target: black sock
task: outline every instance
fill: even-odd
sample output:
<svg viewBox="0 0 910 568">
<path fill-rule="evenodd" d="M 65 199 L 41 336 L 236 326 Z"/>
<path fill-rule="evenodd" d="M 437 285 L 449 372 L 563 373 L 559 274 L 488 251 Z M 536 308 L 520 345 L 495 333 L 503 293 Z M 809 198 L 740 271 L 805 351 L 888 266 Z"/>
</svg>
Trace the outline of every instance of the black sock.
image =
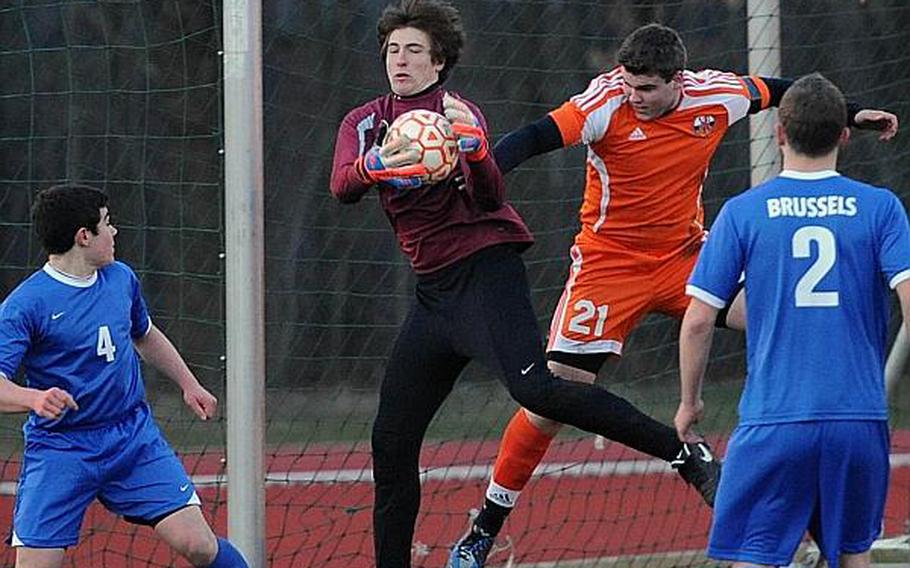
<svg viewBox="0 0 910 568">
<path fill-rule="evenodd" d="M 511 508 L 504 507 L 493 502 L 489 499 L 485 499 L 483 508 L 474 522 L 474 527 L 483 531 L 486 535 L 495 536 L 500 532 L 505 521 L 512 510 Z"/>
</svg>

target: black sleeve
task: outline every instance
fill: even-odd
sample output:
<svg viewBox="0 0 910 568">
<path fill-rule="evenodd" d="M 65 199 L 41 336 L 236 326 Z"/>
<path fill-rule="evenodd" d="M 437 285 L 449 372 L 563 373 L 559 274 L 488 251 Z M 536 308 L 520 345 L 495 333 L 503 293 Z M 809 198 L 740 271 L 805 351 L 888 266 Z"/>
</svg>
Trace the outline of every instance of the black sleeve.
<svg viewBox="0 0 910 568">
<path fill-rule="evenodd" d="M 513 131 L 508 134 L 497 143 L 493 149 L 494 157 L 503 175 L 507 173 L 531 157 L 552 151 L 563 147 L 562 136 L 555 122 L 548 114 L 537 121 Z"/>
<path fill-rule="evenodd" d="M 787 78 L 761 77 L 742 76 L 741 78 L 745 84 L 749 92 L 751 101 L 748 114 L 756 114 L 769 107 L 778 107 L 784 92 L 793 84 L 794 80 Z M 762 91 L 756 81 L 760 81 L 766 86 L 769 96 L 769 100 L 767 106 L 763 105 Z"/>
<path fill-rule="evenodd" d="M 783 96 L 786 91 L 796 80 L 789 78 L 759 77 L 760 80 L 764 82 L 768 89 L 770 97 L 769 107 L 778 107 Z M 750 109 L 750 113 L 760 112 L 761 108 L 756 108 L 756 102 L 754 98 Z"/>
<path fill-rule="evenodd" d="M 768 88 L 770 95 L 769 107 L 778 107 L 783 96 L 786 91 L 796 80 L 788 78 L 758 77 Z M 762 110 L 760 97 L 753 96 L 758 93 L 758 89 L 751 78 L 747 77 L 743 77 L 750 91 L 753 95 L 749 113 L 754 114 Z M 847 125 L 851 127 L 856 126 L 855 118 L 857 113 L 862 109 L 861 105 L 855 101 L 847 99 Z"/>
</svg>

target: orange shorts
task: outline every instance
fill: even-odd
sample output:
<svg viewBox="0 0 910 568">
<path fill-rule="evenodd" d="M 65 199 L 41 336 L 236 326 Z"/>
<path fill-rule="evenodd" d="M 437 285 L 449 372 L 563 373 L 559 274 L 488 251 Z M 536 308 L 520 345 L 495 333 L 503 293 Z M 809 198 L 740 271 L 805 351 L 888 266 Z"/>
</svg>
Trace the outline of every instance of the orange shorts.
<svg viewBox="0 0 910 568">
<path fill-rule="evenodd" d="M 613 353 L 620 356 L 625 339 L 639 321 L 648 313 L 661 313 L 678 318 L 682 317 L 689 303 L 685 290 L 688 279 L 696 263 L 701 243 L 696 242 L 668 251 L 644 251 L 632 250 L 610 242 L 596 241 L 583 233 L 578 236 L 570 253 L 572 262 L 568 279 L 551 321 L 547 350 L 579 354 L 594 353 Z"/>
</svg>

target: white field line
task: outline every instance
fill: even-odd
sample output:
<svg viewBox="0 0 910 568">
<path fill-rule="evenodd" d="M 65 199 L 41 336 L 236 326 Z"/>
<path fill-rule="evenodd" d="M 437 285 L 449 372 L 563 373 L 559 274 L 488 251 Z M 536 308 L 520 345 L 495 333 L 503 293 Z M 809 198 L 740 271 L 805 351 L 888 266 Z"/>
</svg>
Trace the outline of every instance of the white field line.
<svg viewBox="0 0 910 568">
<path fill-rule="evenodd" d="M 578 462 L 550 462 L 541 464 L 534 473 L 535 477 L 545 476 L 554 478 L 571 477 L 599 477 L 673 473 L 666 463 L 658 460 L 645 461 L 637 460 L 622 461 Z M 308 484 L 358 483 L 372 483 L 373 479 L 371 467 L 357 469 L 353 468 L 347 469 L 300 471 L 271 471 L 266 473 L 266 486 Z M 492 473 L 492 465 L 456 465 L 451 466 L 439 466 L 422 470 L 420 476 L 422 482 L 433 481 L 464 481 L 488 479 Z M 227 474 L 191 475 L 192 482 L 198 487 L 222 486 L 227 484 Z M 0 495 L 15 495 L 16 482 L 0 482 Z"/>
<path fill-rule="evenodd" d="M 561 462 L 545 462 L 535 470 L 534 477 L 567 478 L 625 476 L 652 474 L 670 474 L 674 473 L 667 463 L 659 460 L 622 460 L 618 461 Z M 266 486 L 309 484 L 358 483 L 369 483 L 373 481 L 371 468 L 352 469 L 306 471 L 266 472 Z M 423 470 L 420 476 L 422 482 L 433 481 L 472 481 L 489 479 L 492 473 L 492 465 L 460 465 L 458 466 L 439 466 Z M 227 484 L 227 476 L 222 474 L 214 475 L 194 475 L 190 477 L 197 487 L 223 486 Z M 890 459 L 891 469 L 910 467 L 910 454 L 891 454 Z M 17 483 L 10 481 L 0 482 L 0 496 L 8 496 L 15 495 Z"/>
</svg>

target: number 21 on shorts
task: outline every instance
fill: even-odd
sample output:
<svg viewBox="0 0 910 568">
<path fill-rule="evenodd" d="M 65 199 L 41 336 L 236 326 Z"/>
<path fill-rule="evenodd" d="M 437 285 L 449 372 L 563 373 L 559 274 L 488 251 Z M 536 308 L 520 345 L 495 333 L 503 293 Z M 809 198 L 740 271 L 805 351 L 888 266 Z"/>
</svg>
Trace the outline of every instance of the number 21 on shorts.
<svg viewBox="0 0 910 568">
<path fill-rule="evenodd" d="M 588 335 L 592 333 L 590 325 L 591 321 L 595 319 L 593 334 L 596 338 L 603 335 L 604 327 L 609 310 L 607 305 L 596 306 L 591 300 L 585 299 L 581 299 L 575 303 L 573 307 L 575 314 L 570 320 L 569 325 L 569 330 L 576 333 Z"/>
</svg>

